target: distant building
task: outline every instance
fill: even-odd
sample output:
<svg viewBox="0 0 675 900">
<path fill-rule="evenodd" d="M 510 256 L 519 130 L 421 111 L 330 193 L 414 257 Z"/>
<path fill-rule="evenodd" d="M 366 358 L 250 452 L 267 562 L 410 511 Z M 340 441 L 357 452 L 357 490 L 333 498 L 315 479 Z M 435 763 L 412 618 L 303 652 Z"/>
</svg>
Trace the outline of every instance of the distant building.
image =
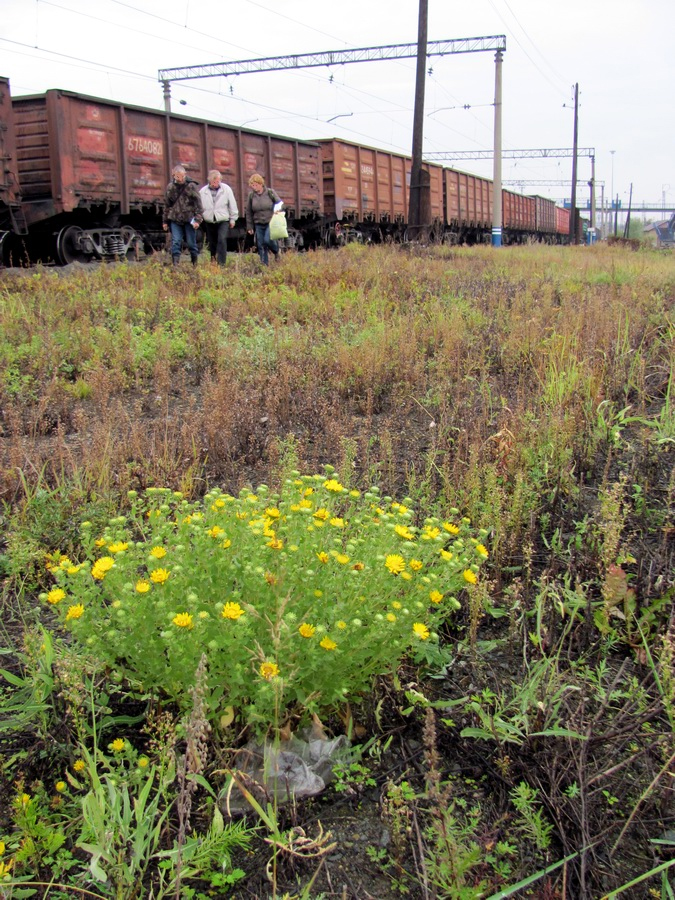
<svg viewBox="0 0 675 900">
<path fill-rule="evenodd" d="M 669 219 L 646 226 L 644 230 L 646 234 L 650 236 L 653 234 L 656 242 L 656 246 L 660 248 L 675 248 L 675 213 L 673 213 Z"/>
</svg>

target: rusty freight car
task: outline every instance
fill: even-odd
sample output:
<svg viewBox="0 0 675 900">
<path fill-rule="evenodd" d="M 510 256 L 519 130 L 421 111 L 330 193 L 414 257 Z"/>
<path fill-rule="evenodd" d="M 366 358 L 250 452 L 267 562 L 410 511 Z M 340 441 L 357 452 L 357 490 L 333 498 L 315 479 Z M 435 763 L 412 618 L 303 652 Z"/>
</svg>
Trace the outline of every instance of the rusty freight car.
<svg viewBox="0 0 675 900">
<path fill-rule="evenodd" d="M 20 233 L 25 232 L 25 224 L 22 214 L 19 177 L 17 166 L 16 141 L 16 133 L 8 78 L 0 78 L 0 159 L 2 163 L 2 172 L 0 178 L 0 245 L 3 238 L 11 233 Z"/>
<path fill-rule="evenodd" d="M 448 168 L 444 168 L 445 197 L 445 219 L 447 230 L 447 238 L 448 242 L 473 244 L 489 240 L 493 214 L 493 182 L 489 179 Z"/>
<path fill-rule="evenodd" d="M 11 104 L 15 130 L 18 178 L 22 189 L 22 209 L 28 233 L 24 242 L 33 254 L 63 263 L 122 257 L 165 246 L 161 217 L 164 193 L 173 165 L 183 163 L 190 177 L 204 185 L 208 170 L 218 168 L 233 189 L 241 212 L 248 194 L 248 179 L 253 172 L 259 171 L 284 200 L 289 224 L 298 225 L 318 218 L 322 208 L 319 148 L 317 144 L 123 104 L 60 90 L 49 90 L 43 95 L 14 98 Z M 230 237 L 245 238 L 245 228 L 241 221 Z"/>
<path fill-rule="evenodd" d="M 325 217 L 324 238 L 327 245 L 342 243 L 350 233 L 360 239 L 378 241 L 404 238 L 408 220 L 411 165 L 410 157 L 333 138 L 319 140 L 322 162 L 324 210 Z M 425 211 L 425 220 L 442 229 L 443 217 L 443 171 L 442 166 L 424 163 L 424 168 L 430 176 L 430 209 Z"/>
</svg>

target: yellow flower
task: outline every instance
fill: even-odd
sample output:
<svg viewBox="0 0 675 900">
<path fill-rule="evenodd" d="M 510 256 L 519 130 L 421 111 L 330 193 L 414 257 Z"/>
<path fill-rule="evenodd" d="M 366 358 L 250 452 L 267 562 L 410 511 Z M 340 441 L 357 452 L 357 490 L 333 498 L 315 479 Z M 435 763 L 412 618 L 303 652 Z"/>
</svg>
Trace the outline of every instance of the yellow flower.
<svg viewBox="0 0 675 900">
<path fill-rule="evenodd" d="M 104 538 L 96 539 L 95 544 L 96 547 L 104 547 L 106 543 Z"/>
<path fill-rule="evenodd" d="M 246 502 L 253 503 L 257 502 L 258 498 L 256 494 L 251 494 L 246 497 Z"/>
<path fill-rule="evenodd" d="M 83 759 L 77 759 L 73 764 L 73 770 L 76 772 L 80 772 L 85 769 L 86 765 Z"/>
<path fill-rule="evenodd" d="M 273 549 L 278 550 L 283 548 L 283 540 L 278 538 L 274 538 L 267 542 L 267 546 Z"/>
<path fill-rule="evenodd" d="M 440 591 L 434 590 L 430 592 L 429 596 L 432 603 L 437 604 L 442 601 L 444 595 Z"/>
<path fill-rule="evenodd" d="M 329 554 L 324 551 L 322 551 L 316 554 L 319 561 L 325 564 L 329 561 Z"/>
<path fill-rule="evenodd" d="M 314 591 L 314 596 L 317 598 L 321 598 L 323 595 L 323 591 L 317 589 L 317 590 Z"/>
<path fill-rule="evenodd" d="M 406 525 L 396 525 L 394 530 L 397 535 L 405 540 L 412 541 L 414 540 L 414 535 Z"/>
<path fill-rule="evenodd" d="M 13 805 L 18 808 L 26 808 L 31 802 L 31 797 L 26 793 L 21 793 L 13 800 Z"/>
<path fill-rule="evenodd" d="M 342 565 L 346 565 L 349 561 L 350 557 L 344 554 L 337 553 L 335 556 L 336 561 L 340 564 Z"/>
<path fill-rule="evenodd" d="M 224 500 L 222 498 L 218 498 L 212 505 L 210 510 L 215 511 L 222 508 L 226 505 Z"/>
<path fill-rule="evenodd" d="M 57 604 L 66 597 L 65 591 L 60 588 L 55 588 L 48 592 L 47 597 L 47 601 L 51 604 Z"/>
<path fill-rule="evenodd" d="M 320 646 L 327 651 L 331 651 L 336 649 L 337 645 L 335 642 L 328 637 L 324 637 L 320 643 Z"/>
<path fill-rule="evenodd" d="M 330 518 L 330 514 L 328 510 L 324 508 L 320 508 L 314 512 L 313 517 L 321 521 L 324 521 Z"/>
<path fill-rule="evenodd" d="M 278 577 L 274 573 L 267 571 L 264 575 L 265 581 L 271 586 L 276 585 L 278 581 Z"/>
<path fill-rule="evenodd" d="M 4 855 L 5 851 L 5 843 L 4 841 L 0 841 L 0 856 Z"/>
<path fill-rule="evenodd" d="M 65 791 L 67 786 L 66 782 L 61 780 L 56 782 L 55 786 L 55 790 L 59 793 L 61 793 Z"/>
<path fill-rule="evenodd" d="M 136 592 L 141 593 L 147 593 L 150 589 L 150 583 L 145 580 L 140 580 L 136 582 L 135 588 Z"/>
<path fill-rule="evenodd" d="M 207 534 L 212 538 L 216 539 L 220 537 L 224 533 L 224 529 L 216 525 L 207 531 Z"/>
<path fill-rule="evenodd" d="M 98 580 L 102 580 L 107 572 L 114 566 L 114 559 L 111 557 L 103 557 L 97 560 L 96 560 L 92 568 L 92 576 Z"/>
<path fill-rule="evenodd" d="M 414 571 L 418 571 L 422 569 L 423 565 L 422 561 L 416 559 L 412 559 L 409 563 L 409 567 Z"/>
<path fill-rule="evenodd" d="M 272 518 L 277 518 L 280 516 L 280 512 L 278 508 L 274 507 L 268 507 L 265 511 L 266 515 Z"/>
<path fill-rule="evenodd" d="M 78 573 L 82 567 L 81 563 L 78 565 L 72 565 L 68 567 L 66 571 L 69 575 L 73 575 Z"/>
<path fill-rule="evenodd" d="M 403 607 L 399 601 L 393 601 L 392 604 L 392 608 L 399 610 Z"/>
<path fill-rule="evenodd" d="M 299 509 L 307 509 L 311 508 L 313 502 L 308 499 L 302 499 L 298 505 Z"/>
<path fill-rule="evenodd" d="M 227 549 L 231 546 L 231 542 L 232 543 L 230 539 L 227 539 L 222 542 L 222 545 L 221 545 L 223 549 Z"/>
<path fill-rule="evenodd" d="M 162 568 L 156 568 L 150 575 L 151 581 L 157 584 L 161 584 L 167 581 L 170 575 L 169 570 Z"/>
<path fill-rule="evenodd" d="M 265 661 L 260 666 L 259 671 L 260 675 L 268 681 L 275 677 L 279 674 L 279 668 L 276 663 Z"/>
<path fill-rule="evenodd" d="M 244 614 L 244 611 L 238 603 L 234 602 L 228 602 L 224 604 L 221 615 L 224 619 L 236 620 Z"/>
<path fill-rule="evenodd" d="M 404 571 L 400 573 L 400 577 L 405 580 L 411 580 L 413 576 L 412 576 L 410 572 Z"/>
<path fill-rule="evenodd" d="M 422 538 L 426 540 L 430 540 L 434 539 L 440 535 L 440 529 L 436 527 L 427 525 L 424 529 L 422 536 Z"/>
<path fill-rule="evenodd" d="M 343 630 L 347 628 L 347 624 L 344 620 L 339 620 L 336 624 L 337 628 L 341 630 Z"/>
<path fill-rule="evenodd" d="M 13 862 L 13 860 L 10 860 L 6 863 L 0 861 L 0 879 L 5 879 L 5 877 L 10 875 Z"/>
<path fill-rule="evenodd" d="M 466 582 L 473 585 L 477 583 L 477 576 L 472 570 L 468 569 L 463 572 L 463 576 Z"/>
<path fill-rule="evenodd" d="M 310 487 L 309 487 L 304 490 L 303 495 L 304 497 L 311 496 L 314 492 L 314 488 Z"/>
<path fill-rule="evenodd" d="M 392 623 L 397 621 L 397 617 L 392 613 L 388 613 L 386 617 L 388 621 Z"/>
<path fill-rule="evenodd" d="M 165 548 L 161 546 L 155 546 L 150 550 L 150 555 L 156 559 L 161 559 L 165 556 L 167 552 Z"/>
<path fill-rule="evenodd" d="M 335 479 L 328 479 L 324 484 L 325 489 L 332 492 L 339 493 L 343 491 L 344 487 Z"/>
<path fill-rule="evenodd" d="M 111 543 L 108 548 L 108 549 L 111 554 L 115 554 L 124 551 L 128 549 L 128 542 L 119 542 Z"/>
<path fill-rule="evenodd" d="M 444 549 L 440 549 L 439 553 L 440 553 L 441 558 L 442 558 L 447 561 L 449 561 L 453 559 L 453 553 Z"/>
<path fill-rule="evenodd" d="M 361 571 L 365 568 L 365 564 L 362 562 L 356 562 L 352 567 L 353 570 L 357 571 Z"/>
<path fill-rule="evenodd" d="M 177 627 L 191 629 L 193 628 L 193 616 L 189 613 L 178 613 L 173 619 L 172 621 Z"/>
<path fill-rule="evenodd" d="M 121 752 L 125 749 L 126 743 L 124 739 L 118 738 L 113 740 L 111 744 L 109 744 L 109 749 L 116 753 Z"/>
<path fill-rule="evenodd" d="M 198 618 L 201 619 L 205 619 L 209 618 L 209 612 L 204 610 L 203 610 L 198 613 Z"/>
<path fill-rule="evenodd" d="M 137 764 L 139 768 L 146 768 L 149 764 L 149 760 L 146 756 L 142 756 L 138 758 Z"/>
<path fill-rule="evenodd" d="M 339 517 L 334 517 L 330 519 L 330 524 L 331 526 L 340 528 L 344 527 L 344 519 Z"/>
<path fill-rule="evenodd" d="M 453 535 L 458 534 L 460 530 L 458 526 L 448 522 L 444 522 L 443 527 L 447 532 Z"/>
<path fill-rule="evenodd" d="M 405 561 L 399 554 L 389 554 L 385 560 L 385 567 L 393 574 L 400 574 L 405 568 Z"/>
<path fill-rule="evenodd" d="M 305 638 L 309 638 L 313 636 L 316 630 L 314 626 L 307 623 L 303 623 L 299 626 L 298 630 L 301 636 Z"/>
<path fill-rule="evenodd" d="M 413 623 L 413 631 L 416 636 L 422 640 L 427 640 L 430 634 L 429 630 L 425 624 L 421 623 Z"/>
<path fill-rule="evenodd" d="M 83 604 L 77 604 L 69 607 L 66 617 L 66 621 L 78 618 L 82 616 L 84 612 L 84 608 Z"/>
<path fill-rule="evenodd" d="M 489 555 L 488 551 L 485 547 L 485 546 L 480 543 L 476 545 L 476 552 L 481 556 L 486 559 Z"/>
</svg>

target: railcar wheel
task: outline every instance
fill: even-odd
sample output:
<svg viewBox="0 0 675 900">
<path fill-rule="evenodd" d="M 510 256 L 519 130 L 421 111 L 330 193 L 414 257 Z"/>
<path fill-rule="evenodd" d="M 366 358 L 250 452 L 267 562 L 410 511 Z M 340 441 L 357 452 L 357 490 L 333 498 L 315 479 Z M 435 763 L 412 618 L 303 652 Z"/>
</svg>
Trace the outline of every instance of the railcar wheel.
<svg viewBox="0 0 675 900">
<path fill-rule="evenodd" d="M 89 261 L 91 257 L 84 253 L 80 246 L 80 238 L 83 233 L 83 229 L 78 226 L 72 225 L 63 228 L 59 233 L 56 240 L 56 254 L 58 262 L 62 265 L 67 265 L 76 262 L 84 263 Z"/>
</svg>

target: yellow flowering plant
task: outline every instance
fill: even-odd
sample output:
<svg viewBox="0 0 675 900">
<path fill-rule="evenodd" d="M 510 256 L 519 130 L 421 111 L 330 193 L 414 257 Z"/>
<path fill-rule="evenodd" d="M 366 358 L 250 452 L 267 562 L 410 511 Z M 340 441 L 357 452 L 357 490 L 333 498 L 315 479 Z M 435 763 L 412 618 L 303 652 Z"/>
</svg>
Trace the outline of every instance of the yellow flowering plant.
<svg viewBox="0 0 675 900">
<path fill-rule="evenodd" d="M 142 497 L 131 491 L 131 515 L 112 519 L 102 535 L 95 535 L 87 522 L 82 531 L 84 558 L 76 565 L 53 567 L 54 588 L 42 598 L 93 656 L 110 668 L 112 677 L 145 694 L 168 696 L 182 706 L 189 705 L 189 692 L 202 652 L 208 655 L 208 705 L 214 719 L 230 707 L 262 729 L 287 709 L 321 713 L 368 690 L 374 676 L 393 671 L 404 656 L 438 644 L 438 626 L 460 608 L 459 597 L 476 582 L 487 552 L 482 542 L 484 534 L 473 535 L 470 522 L 453 509 L 448 519 L 422 518 L 409 501 L 397 502 L 373 488 L 364 493 L 345 489 L 330 466 L 323 475 L 291 475 L 276 494 L 263 485 L 233 497 L 215 488 L 195 503 L 168 489 L 149 489 Z"/>
</svg>

